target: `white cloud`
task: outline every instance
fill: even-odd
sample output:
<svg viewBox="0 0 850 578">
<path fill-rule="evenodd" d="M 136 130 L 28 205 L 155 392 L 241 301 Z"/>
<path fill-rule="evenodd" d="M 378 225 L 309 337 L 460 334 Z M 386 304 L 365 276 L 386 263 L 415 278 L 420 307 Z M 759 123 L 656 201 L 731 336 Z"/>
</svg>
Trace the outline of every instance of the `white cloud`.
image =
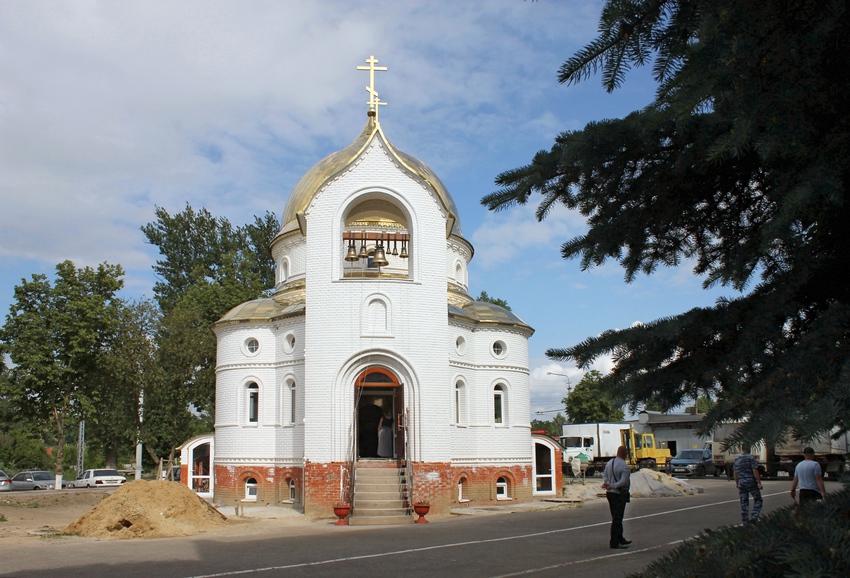
<svg viewBox="0 0 850 578">
<path fill-rule="evenodd" d="M 176 211 L 186 205 L 203 206 L 238 223 L 269 210 L 281 213 L 291 187 L 312 163 L 353 140 L 365 122 L 366 74 L 355 69 L 372 53 L 391 69 L 376 79 L 381 96 L 390 103 L 380 114 L 394 122 L 392 135 L 430 163 L 465 170 L 482 146 L 497 147 L 495 135 L 510 133 L 519 122 L 538 133 L 555 130 L 560 121 L 541 99 L 558 90 L 553 73 L 566 55 L 565 45 L 584 41 L 592 35 L 598 8 L 591 2 L 569 7 L 556 4 L 492 0 L 485 4 L 427 0 L 387 4 L 376 10 L 373 3 L 345 1 L 238 2 L 234 1 L 19 2 L 0 3 L 0 199 L 0 264 L 29 258 L 48 267 L 68 257 L 84 265 L 107 260 L 137 269 L 151 265 L 151 254 L 137 228 L 152 219 L 154 204 Z"/>
<path fill-rule="evenodd" d="M 517 206 L 505 211 L 489 214 L 483 223 L 472 235 L 471 239 L 476 249 L 475 258 L 477 265 L 484 269 L 492 268 L 504 262 L 527 252 L 549 251 L 560 260 L 560 245 L 586 229 L 583 218 L 575 212 L 568 211 L 562 206 L 556 206 L 542 222 L 537 221 L 535 214 L 538 203 L 531 202 L 523 206 Z"/>
</svg>

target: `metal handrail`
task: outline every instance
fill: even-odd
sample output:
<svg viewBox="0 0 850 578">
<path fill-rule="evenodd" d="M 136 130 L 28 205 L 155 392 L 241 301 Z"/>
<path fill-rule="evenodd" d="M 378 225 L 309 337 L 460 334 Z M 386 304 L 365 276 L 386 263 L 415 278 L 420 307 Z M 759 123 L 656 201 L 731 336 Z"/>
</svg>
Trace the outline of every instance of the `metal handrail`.
<svg viewBox="0 0 850 578">
<path fill-rule="evenodd" d="M 354 405 L 353 416 L 351 429 L 352 433 L 349 458 L 347 462 L 347 479 L 342 479 L 340 502 L 349 504 L 353 507 L 355 476 L 356 478 L 356 467 L 357 461 L 356 457 L 358 433 L 358 408 L 359 396 L 363 394 L 360 391 Z"/>
<path fill-rule="evenodd" d="M 412 441 L 409 432 L 409 410 L 405 408 L 403 412 L 404 420 L 403 430 L 404 436 L 405 458 L 405 473 L 408 497 L 407 510 L 409 515 L 412 511 L 414 500 L 413 492 L 414 488 L 412 470 Z"/>
</svg>

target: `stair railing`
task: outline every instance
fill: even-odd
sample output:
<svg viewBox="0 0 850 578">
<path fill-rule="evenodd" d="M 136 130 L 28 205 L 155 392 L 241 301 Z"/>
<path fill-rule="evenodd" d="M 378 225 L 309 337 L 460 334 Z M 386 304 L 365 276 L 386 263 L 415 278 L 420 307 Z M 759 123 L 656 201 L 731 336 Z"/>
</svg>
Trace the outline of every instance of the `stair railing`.
<svg viewBox="0 0 850 578">
<path fill-rule="evenodd" d="M 400 417 L 399 426 L 403 432 L 404 437 L 405 459 L 405 476 L 407 492 L 407 497 L 406 510 L 409 516 L 413 510 L 414 496 L 413 471 L 412 466 L 412 442 L 409 430 L 409 411 L 406 407 Z"/>
</svg>

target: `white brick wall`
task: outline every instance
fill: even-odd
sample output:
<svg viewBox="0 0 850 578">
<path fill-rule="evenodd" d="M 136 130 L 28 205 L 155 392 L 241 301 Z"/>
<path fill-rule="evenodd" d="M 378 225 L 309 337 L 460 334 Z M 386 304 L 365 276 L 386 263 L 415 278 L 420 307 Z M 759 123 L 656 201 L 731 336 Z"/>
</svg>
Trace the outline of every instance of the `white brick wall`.
<svg viewBox="0 0 850 578">
<path fill-rule="evenodd" d="M 304 459 L 316 462 L 343 461 L 350 457 L 355 395 L 354 380 L 365 368 L 378 364 L 393 370 L 403 384 L 405 406 L 411 411 L 415 460 L 443 462 L 461 458 L 466 463 L 526 463 L 530 460 L 528 351 L 526 334 L 509 328 L 476 327 L 447 321 L 447 284 L 466 290 L 470 248 L 462 241 L 446 238 L 446 215 L 438 200 L 423 183 L 406 172 L 377 137 L 359 160 L 317 193 L 306 212 L 307 238 L 297 234 L 278 241 L 272 251 L 276 262 L 288 261 L 288 281 L 306 278 L 306 316 L 276 322 L 235 324 L 218 327 L 216 426 L 216 461 L 220 463 L 250 461 L 281 463 Z M 343 279 L 345 245 L 340 242 L 346 208 L 361 195 L 376 193 L 390 200 L 409 216 L 410 244 L 409 279 Z M 257 425 L 247 425 L 245 386 L 251 379 L 260 385 L 260 419 Z M 375 297 L 386 305 L 390 320 L 385 331 L 375 331 L 364 308 Z M 454 383 L 459 376 L 466 381 L 466 422 L 460 427 L 454 423 Z M 493 388 L 496 383 L 505 383 L 506 424 L 493 424 Z M 289 423 L 287 379 L 296 381 L 297 423 Z M 250 336 L 259 340 L 262 348 L 254 355 L 246 355 L 243 344 Z M 497 338 L 508 347 L 504 358 L 493 357 L 490 347 Z M 463 355 L 454 350 L 458 334 L 467 341 Z M 295 338 L 295 350 L 288 348 L 287 335 Z"/>
</svg>

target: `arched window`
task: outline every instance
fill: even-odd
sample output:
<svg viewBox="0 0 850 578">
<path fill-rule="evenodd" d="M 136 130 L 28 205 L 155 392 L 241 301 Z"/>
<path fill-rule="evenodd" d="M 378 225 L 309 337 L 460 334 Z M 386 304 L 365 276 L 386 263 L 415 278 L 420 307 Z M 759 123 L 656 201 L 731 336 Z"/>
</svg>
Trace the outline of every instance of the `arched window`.
<svg viewBox="0 0 850 578">
<path fill-rule="evenodd" d="M 493 408 L 494 424 L 501 425 L 506 423 L 505 399 L 506 395 L 504 384 L 497 384 L 493 390 Z"/>
<path fill-rule="evenodd" d="M 509 484 L 507 478 L 502 476 L 497 479 L 496 486 L 496 500 L 510 500 L 509 491 Z"/>
<path fill-rule="evenodd" d="M 458 489 L 458 502 L 469 502 L 469 499 L 467 495 L 466 489 L 468 482 L 466 477 L 461 477 L 458 481 L 457 487 Z"/>
<path fill-rule="evenodd" d="M 289 400 L 289 422 L 294 425 L 297 421 L 297 412 L 296 397 L 297 390 L 295 382 L 292 380 L 288 380 Z"/>
<path fill-rule="evenodd" d="M 245 483 L 245 501 L 257 501 L 258 497 L 258 486 L 257 482 L 255 478 L 248 478 Z"/>
<path fill-rule="evenodd" d="M 296 488 L 294 480 L 291 477 L 287 482 L 288 489 L 289 495 L 289 501 L 294 503 L 296 500 Z"/>
<path fill-rule="evenodd" d="M 466 423 L 467 408 L 466 407 L 466 388 L 464 383 L 462 380 L 458 380 L 455 384 L 454 408 L 455 412 L 455 424 L 461 425 Z"/>
<path fill-rule="evenodd" d="M 259 409 L 259 386 L 254 382 L 250 382 L 247 386 L 247 419 L 248 423 L 254 424 L 258 423 Z"/>
<path fill-rule="evenodd" d="M 465 285 L 465 278 L 462 264 L 458 261 L 455 265 L 455 269 L 454 276 L 456 282 L 462 285 Z"/>
</svg>

